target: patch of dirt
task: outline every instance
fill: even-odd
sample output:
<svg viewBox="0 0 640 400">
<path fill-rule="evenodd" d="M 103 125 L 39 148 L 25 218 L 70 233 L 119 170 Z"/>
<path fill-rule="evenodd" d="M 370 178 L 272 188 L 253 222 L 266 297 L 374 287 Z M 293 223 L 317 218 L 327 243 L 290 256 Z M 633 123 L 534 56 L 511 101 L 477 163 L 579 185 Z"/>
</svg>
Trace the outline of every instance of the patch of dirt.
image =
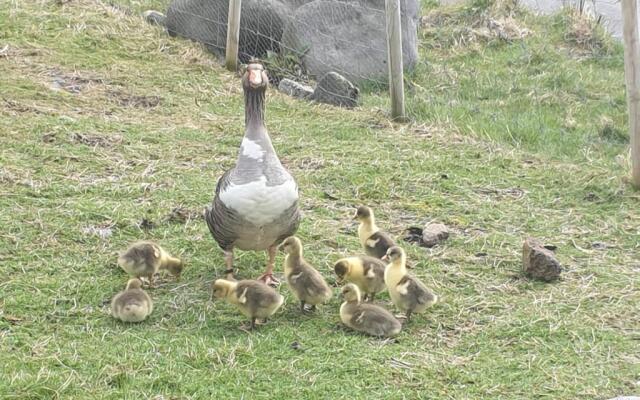
<svg viewBox="0 0 640 400">
<path fill-rule="evenodd" d="M 50 133 L 45 133 L 42 137 L 42 141 L 46 143 L 51 143 L 55 142 L 56 138 L 56 133 L 54 132 L 48 132 Z"/>
<path fill-rule="evenodd" d="M 154 228 L 155 228 L 156 224 L 153 221 L 146 218 L 143 218 L 139 224 L 138 222 L 138 227 L 143 230 L 150 230 Z"/>
<path fill-rule="evenodd" d="M 157 107 L 160 103 L 162 99 L 158 96 L 133 95 L 122 92 L 116 91 L 111 91 L 110 95 L 119 105 L 127 107 L 148 108 L 152 108 Z"/>
<path fill-rule="evenodd" d="M 104 148 L 112 147 L 119 144 L 123 143 L 123 139 L 120 135 L 107 136 L 93 135 L 89 134 L 73 133 L 70 138 L 72 142 L 86 145 L 92 147 L 106 147 Z"/>
<path fill-rule="evenodd" d="M 423 232 L 423 228 L 413 226 L 415 227 L 411 227 L 407 228 L 405 235 L 403 238 L 404 241 L 417 245 L 422 246 L 423 244 L 422 236 Z"/>
<path fill-rule="evenodd" d="M 85 235 L 92 236 L 97 236 L 104 240 L 110 237 L 113 233 L 113 228 L 115 225 L 112 221 L 107 221 L 97 225 L 91 225 L 83 228 L 82 231 Z"/>
<path fill-rule="evenodd" d="M 477 193 L 493 197 L 500 199 L 507 198 L 516 199 L 520 199 L 524 197 L 526 193 L 523 189 L 517 188 L 500 189 L 490 188 L 476 188 L 473 190 Z"/>
<path fill-rule="evenodd" d="M 303 170 L 319 170 L 325 167 L 325 160 L 324 160 L 320 158 L 314 158 L 309 157 L 301 159 L 297 164 L 296 167 Z"/>
<path fill-rule="evenodd" d="M 69 74 L 63 73 L 57 70 L 53 70 L 48 73 L 51 78 L 50 85 L 51 90 L 63 90 L 73 94 L 77 94 L 83 91 L 93 84 L 105 84 L 104 80 L 100 78 L 83 76 L 78 73 Z"/>
<path fill-rule="evenodd" d="M 14 174 L 7 170 L 3 168 L 0 168 L 0 183 L 8 183 L 10 184 L 15 183 L 18 179 Z"/>
<path fill-rule="evenodd" d="M 4 104 L 4 110 L 14 111 L 12 112 L 16 113 L 27 113 L 46 114 L 50 114 L 50 113 L 39 108 L 33 106 L 22 104 L 13 100 L 3 98 L 2 100 Z"/>
<path fill-rule="evenodd" d="M 183 224 L 196 219 L 202 219 L 203 215 L 201 211 L 192 210 L 182 206 L 178 206 L 173 208 L 171 212 L 165 217 L 165 220 L 171 223 L 179 223 Z"/>
</svg>

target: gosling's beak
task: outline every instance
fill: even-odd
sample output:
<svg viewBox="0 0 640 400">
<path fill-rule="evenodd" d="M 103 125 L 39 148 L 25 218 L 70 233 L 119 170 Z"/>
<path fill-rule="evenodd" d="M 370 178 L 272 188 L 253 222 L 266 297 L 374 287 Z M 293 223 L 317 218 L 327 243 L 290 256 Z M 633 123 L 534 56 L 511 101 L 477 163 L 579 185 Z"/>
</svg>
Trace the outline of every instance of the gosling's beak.
<svg viewBox="0 0 640 400">
<path fill-rule="evenodd" d="M 282 244 L 278 246 L 278 250 L 282 252 L 284 252 L 284 245 Z"/>
<path fill-rule="evenodd" d="M 356 212 L 353 216 L 353 219 L 355 220 L 359 219 L 358 218 L 357 210 Z"/>
<path fill-rule="evenodd" d="M 385 254 L 381 259 L 383 261 L 389 261 L 389 259 L 388 255 Z"/>
</svg>

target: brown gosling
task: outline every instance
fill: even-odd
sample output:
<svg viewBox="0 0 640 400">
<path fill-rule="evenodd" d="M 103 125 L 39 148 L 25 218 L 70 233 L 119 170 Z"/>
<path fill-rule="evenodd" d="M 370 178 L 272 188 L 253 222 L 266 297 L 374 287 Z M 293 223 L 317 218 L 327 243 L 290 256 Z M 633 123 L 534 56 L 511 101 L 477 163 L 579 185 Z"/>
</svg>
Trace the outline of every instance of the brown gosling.
<svg viewBox="0 0 640 400">
<path fill-rule="evenodd" d="M 394 240 L 386 233 L 381 230 L 376 224 L 374 214 L 372 209 L 365 206 L 360 206 L 353 217 L 360 222 L 358 229 L 358 234 L 360 242 L 364 250 L 365 254 L 380 259 L 384 256 L 389 248 L 396 245 L 395 244 Z"/>
<path fill-rule="evenodd" d="M 214 282 L 212 289 L 213 295 L 216 299 L 224 299 L 238 308 L 242 314 L 250 319 L 250 329 L 256 328 L 256 319 L 262 319 L 266 323 L 268 318 L 272 316 L 283 304 L 284 298 L 273 288 L 261 281 L 255 280 L 247 280 L 233 281 L 225 279 L 219 279 Z"/>
<path fill-rule="evenodd" d="M 301 312 L 305 312 L 305 305 L 310 305 L 309 311 L 316 310 L 316 305 L 326 302 L 332 297 L 332 291 L 321 274 L 308 263 L 303 257 L 303 249 L 302 244 L 299 238 L 293 236 L 286 239 L 280 246 L 280 250 L 286 253 L 284 264 L 284 272 L 287 282 L 293 293 L 299 301 Z"/>
<path fill-rule="evenodd" d="M 385 290 L 384 273 L 386 265 L 383 261 L 371 256 L 354 256 L 340 259 L 334 265 L 334 271 L 337 277 L 338 282 L 344 281 L 356 284 L 363 295 L 363 301 L 373 302 L 375 295 Z"/>
<path fill-rule="evenodd" d="M 352 329 L 372 336 L 383 337 L 392 337 L 397 335 L 401 330 L 401 324 L 390 312 L 383 308 L 374 304 L 362 303 L 360 292 L 356 284 L 350 283 L 343 287 L 341 293 L 345 301 L 340 308 L 340 317 L 343 324 Z"/>
<path fill-rule="evenodd" d="M 115 318 L 125 322 L 139 322 L 144 320 L 153 312 L 153 303 L 151 298 L 145 291 L 141 289 L 142 283 L 139 279 L 135 278 L 128 281 L 125 290 L 120 292 L 113 297 L 111 304 L 111 315 Z"/>
<path fill-rule="evenodd" d="M 385 283 L 387 287 L 392 301 L 396 307 L 406 314 L 407 322 L 409 322 L 412 314 L 421 312 L 433 305 L 438 301 L 438 297 L 432 292 L 417 278 L 409 274 L 406 267 L 406 255 L 404 250 L 397 245 L 389 249 L 385 258 L 390 261 L 385 270 Z"/>
<path fill-rule="evenodd" d="M 139 278 L 144 277 L 148 278 L 150 285 L 154 285 L 155 274 L 162 270 L 166 270 L 178 280 L 184 268 L 184 263 L 180 259 L 173 257 L 165 250 L 156 243 L 149 241 L 139 241 L 134 243 L 118 257 L 118 263 L 121 268 L 130 275 Z"/>
</svg>

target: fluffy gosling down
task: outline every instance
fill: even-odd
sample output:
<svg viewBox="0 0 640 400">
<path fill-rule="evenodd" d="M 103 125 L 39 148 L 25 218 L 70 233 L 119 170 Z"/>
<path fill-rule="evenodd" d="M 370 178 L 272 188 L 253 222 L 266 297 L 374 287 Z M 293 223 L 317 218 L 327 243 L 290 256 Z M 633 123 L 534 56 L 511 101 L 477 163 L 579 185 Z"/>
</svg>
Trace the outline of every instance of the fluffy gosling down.
<svg viewBox="0 0 640 400">
<path fill-rule="evenodd" d="M 406 314 L 407 322 L 409 321 L 413 313 L 420 313 L 437 302 L 438 297 L 432 292 L 418 279 L 407 272 L 406 263 L 406 255 L 404 250 L 397 245 L 389 249 L 385 258 L 390 261 L 385 270 L 385 283 L 388 289 L 392 301 L 396 307 Z"/>
<path fill-rule="evenodd" d="M 218 299 L 224 299 L 238 308 L 242 314 L 249 318 L 251 323 L 250 329 L 254 329 L 256 325 L 256 320 L 261 318 L 264 322 L 280 308 L 283 303 L 284 299 L 276 290 L 261 281 L 253 280 L 249 280 L 233 281 L 225 279 L 217 279 L 213 285 L 213 296 Z"/>
<path fill-rule="evenodd" d="M 386 264 L 379 259 L 369 256 L 354 256 L 340 259 L 334 265 L 334 270 L 339 282 L 344 281 L 355 284 L 363 295 L 363 300 L 371 302 L 377 294 L 385 290 L 386 288 L 384 280 L 384 275 Z"/>
<path fill-rule="evenodd" d="M 389 248 L 395 246 L 394 240 L 387 234 L 379 229 L 376 224 L 374 214 L 372 209 L 366 206 L 362 206 L 357 209 L 354 219 L 360 222 L 358 229 L 358 234 L 360 242 L 364 250 L 365 254 L 380 259 L 385 256 L 386 253 Z"/>
<path fill-rule="evenodd" d="M 309 264 L 303 257 L 303 251 L 302 244 L 299 238 L 293 236 L 286 239 L 280 246 L 280 250 L 286 253 L 284 264 L 284 271 L 285 277 L 289 286 L 296 297 L 300 302 L 300 310 L 305 313 L 305 304 L 310 305 L 310 310 L 314 310 L 318 304 L 324 303 L 330 299 L 332 295 L 332 291 L 320 273 Z"/>
<path fill-rule="evenodd" d="M 165 250 L 156 243 L 148 241 L 138 241 L 132 245 L 118 257 L 118 263 L 121 268 L 130 275 L 139 278 L 144 277 L 148 278 L 151 285 L 153 285 L 155 274 L 162 270 L 166 270 L 172 275 L 178 278 L 183 271 L 184 265 L 180 259 L 173 257 Z"/>
<path fill-rule="evenodd" d="M 111 313 L 113 317 L 125 322 L 139 322 L 144 320 L 153 312 L 153 303 L 150 297 L 145 291 L 141 289 L 142 283 L 139 279 L 135 278 L 129 280 L 124 291 L 120 292 L 113 297 L 111 304 Z"/>
<path fill-rule="evenodd" d="M 374 304 L 362 303 L 361 298 L 360 291 L 355 284 L 349 283 L 343 287 L 341 292 L 345 301 L 340 308 L 340 317 L 343 324 L 352 329 L 372 336 L 385 337 L 391 337 L 397 335 L 401 329 L 401 324 L 390 312 L 383 308 Z"/>
</svg>

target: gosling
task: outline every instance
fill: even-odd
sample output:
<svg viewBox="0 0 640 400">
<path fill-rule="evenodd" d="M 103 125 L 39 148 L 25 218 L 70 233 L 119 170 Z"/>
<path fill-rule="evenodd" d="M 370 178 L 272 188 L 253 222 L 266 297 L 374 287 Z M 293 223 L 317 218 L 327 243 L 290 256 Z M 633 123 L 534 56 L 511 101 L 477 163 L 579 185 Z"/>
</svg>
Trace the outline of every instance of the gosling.
<svg viewBox="0 0 640 400">
<path fill-rule="evenodd" d="M 130 275 L 139 278 L 144 277 L 148 278 L 150 285 L 154 287 L 155 274 L 162 270 L 166 270 L 178 279 L 184 268 L 184 264 L 180 259 L 173 257 L 165 250 L 156 243 L 149 241 L 138 241 L 133 244 L 118 257 L 118 263 L 121 268 Z"/>
<path fill-rule="evenodd" d="M 357 209 L 354 219 L 360 222 L 358 229 L 358 233 L 359 239 L 365 253 L 370 256 L 380 259 L 384 256 L 389 248 L 395 246 L 395 242 L 388 234 L 384 232 L 376 225 L 373 211 L 370 207 L 362 206 Z"/>
<path fill-rule="evenodd" d="M 280 246 L 280 250 L 286 253 L 284 264 L 284 272 L 287 282 L 293 293 L 299 301 L 301 312 L 305 312 L 305 305 L 310 305 L 309 311 L 316 310 L 316 305 L 326 302 L 332 297 L 332 291 L 320 273 L 311 266 L 303 257 L 303 251 L 302 244 L 299 238 L 293 236 L 286 239 Z"/>
<path fill-rule="evenodd" d="M 265 324 L 268 319 L 280 308 L 283 303 L 284 299 L 276 290 L 261 281 L 253 280 L 249 280 L 233 281 L 225 279 L 219 279 L 214 282 L 212 290 L 215 298 L 220 299 L 224 299 L 238 308 L 242 314 L 250 319 L 250 330 L 256 329 L 256 319 L 263 319 Z"/>
<path fill-rule="evenodd" d="M 373 302 L 375 295 L 387 289 L 384 281 L 385 263 L 378 259 L 370 256 L 354 256 L 340 259 L 334 265 L 334 271 L 337 277 L 338 282 L 344 281 L 356 284 L 363 295 L 363 301 Z"/>
<path fill-rule="evenodd" d="M 392 337 L 397 335 L 401 330 L 401 324 L 389 311 L 379 306 L 372 304 L 362 303 L 360 292 L 356 284 L 350 283 L 343 287 L 341 293 L 345 300 L 340 309 L 340 317 L 343 324 L 352 329 L 372 336 L 383 337 Z"/>
<path fill-rule="evenodd" d="M 437 302 L 438 297 L 432 292 L 417 278 L 408 273 L 406 267 L 406 255 L 404 250 L 398 246 L 394 246 L 388 250 L 385 258 L 390 261 L 385 270 L 385 283 L 388 289 L 392 301 L 398 309 L 405 313 L 408 323 L 413 313 L 420 313 Z"/>
<path fill-rule="evenodd" d="M 142 283 L 139 279 L 135 278 L 128 281 L 125 290 L 120 292 L 113 297 L 111 304 L 111 315 L 115 318 L 125 322 L 139 322 L 144 320 L 153 312 L 153 303 L 151 298 L 145 291 L 141 289 Z"/>
</svg>

